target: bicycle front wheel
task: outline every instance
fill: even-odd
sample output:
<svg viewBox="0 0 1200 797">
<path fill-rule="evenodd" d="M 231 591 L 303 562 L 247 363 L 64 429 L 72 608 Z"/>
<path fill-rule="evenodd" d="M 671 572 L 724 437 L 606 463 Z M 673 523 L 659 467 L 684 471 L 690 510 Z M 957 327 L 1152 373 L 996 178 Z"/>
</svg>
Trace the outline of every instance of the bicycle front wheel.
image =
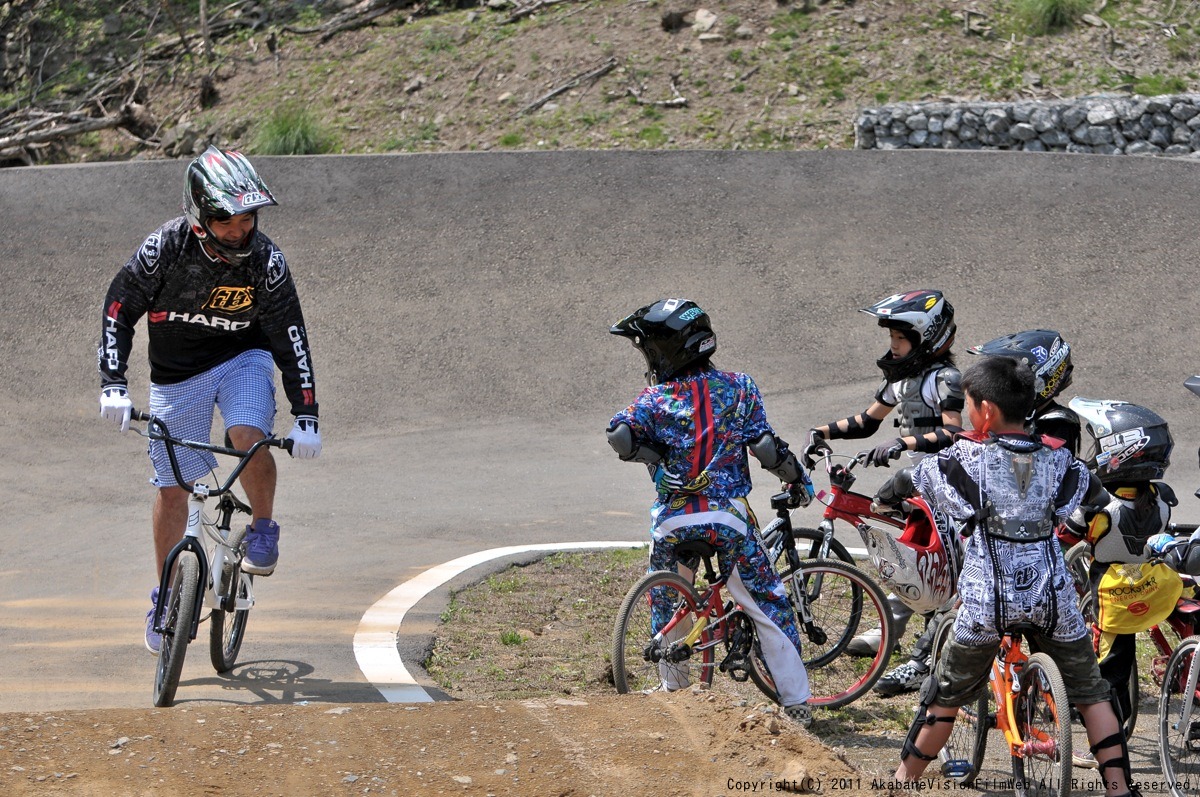
<svg viewBox="0 0 1200 797">
<path fill-rule="evenodd" d="M 989 707 L 990 687 L 985 685 L 980 697 L 971 703 L 960 707 L 947 743 L 939 753 L 944 776 L 963 786 L 972 786 L 983 765 L 991 719 Z M 932 649 L 932 662 L 935 667 L 940 658 L 944 647 L 951 637 L 957 612 L 952 610 L 943 616 L 935 632 Z"/>
<path fill-rule="evenodd" d="M 1158 710 L 1160 763 L 1170 792 L 1175 797 L 1196 794 L 1200 789 L 1200 654 L 1200 636 L 1191 636 L 1179 644 L 1172 653 L 1168 661 L 1161 690 Z"/>
<path fill-rule="evenodd" d="M 801 655 L 807 669 L 812 696 L 809 705 L 835 709 L 848 704 L 867 692 L 882 676 L 895 643 L 891 615 L 885 594 L 867 574 L 856 566 L 834 559 L 802 560 L 799 569 L 781 575 L 796 613 L 802 644 Z M 842 655 L 850 641 L 857 633 L 877 627 L 881 629 L 881 642 L 874 658 L 858 658 Z"/>
<path fill-rule="evenodd" d="M 1020 748 L 1011 750 L 1015 792 L 1019 797 L 1065 797 L 1070 793 L 1072 762 L 1072 737 L 1070 725 L 1070 709 L 1062 676 L 1052 659 L 1044 653 L 1034 653 L 1028 658 L 1020 677 L 1020 689 L 1015 701 L 1013 718 L 1021 741 Z"/>
<path fill-rule="evenodd" d="M 214 607 L 210 619 L 210 660 L 217 672 L 226 673 L 235 666 L 244 635 L 249 609 L 235 609 L 229 612 Z M 242 575 L 239 566 L 247 527 L 242 527 L 230 531 L 228 545 L 238 555 L 225 562 L 221 576 L 220 595 L 234 594 L 236 600 L 244 601 L 250 598 L 249 584 L 254 580 L 252 575 Z"/>
<path fill-rule="evenodd" d="M 185 550 L 176 560 L 164 613 L 162 639 L 156 670 L 153 691 L 153 702 L 156 707 L 164 707 L 172 705 L 179 681 L 194 619 L 198 604 L 199 590 L 199 564 L 193 552 Z"/>
<path fill-rule="evenodd" d="M 619 609 L 614 629 L 611 654 L 612 679 L 618 693 L 682 689 L 693 683 L 712 685 L 714 655 L 709 632 L 705 629 L 691 644 L 683 644 L 698 622 L 707 622 L 707 617 L 702 614 L 697 593 L 689 581 L 671 571 L 656 571 L 647 574 L 630 589 Z"/>
</svg>

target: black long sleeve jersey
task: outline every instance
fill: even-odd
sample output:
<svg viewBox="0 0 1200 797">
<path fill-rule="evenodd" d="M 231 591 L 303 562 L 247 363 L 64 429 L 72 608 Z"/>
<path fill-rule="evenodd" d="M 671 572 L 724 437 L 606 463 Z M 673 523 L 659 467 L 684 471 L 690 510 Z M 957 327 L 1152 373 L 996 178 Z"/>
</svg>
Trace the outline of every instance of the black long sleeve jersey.
<svg viewBox="0 0 1200 797">
<path fill-rule="evenodd" d="M 151 233 L 112 281 L 104 302 L 103 327 L 97 359 L 103 387 L 127 384 L 126 372 L 136 324 L 143 315 L 147 316 L 151 378 L 157 384 L 179 383 L 253 348 L 270 351 L 279 370 L 293 415 L 318 416 L 312 361 L 299 299 L 283 253 L 264 235 L 256 231 L 252 255 L 235 265 L 210 260 L 184 217 L 178 217 Z"/>
</svg>

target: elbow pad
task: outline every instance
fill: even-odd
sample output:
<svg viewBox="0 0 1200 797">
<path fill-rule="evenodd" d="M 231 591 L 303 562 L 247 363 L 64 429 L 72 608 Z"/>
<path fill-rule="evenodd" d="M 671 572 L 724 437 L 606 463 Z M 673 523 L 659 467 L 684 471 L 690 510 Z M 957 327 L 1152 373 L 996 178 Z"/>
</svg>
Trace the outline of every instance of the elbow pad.
<svg viewBox="0 0 1200 797">
<path fill-rule="evenodd" d="M 840 421 L 829 424 L 830 433 L 826 437 L 830 439 L 861 439 L 871 437 L 880 428 L 882 421 L 864 413 L 844 419 L 847 424 L 847 429 L 842 431 L 839 425 Z"/>
<path fill-rule="evenodd" d="M 631 428 L 626 423 L 621 423 L 606 431 L 608 442 L 622 461 L 631 461 L 650 465 L 659 462 L 663 457 L 662 452 L 650 445 L 638 443 L 634 438 Z"/>
<path fill-rule="evenodd" d="M 959 434 L 963 431 L 962 427 L 951 425 L 938 426 L 931 434 L 936 438 L 932 442 L 927 438 L 927 434 L 919 434 L 915 436 L 916 442 L 915 451 L 925 453 L 935 453 L 949 447 L 954 441 L 954 435 Z"/>
<path fill-rule="evenodd" d="M 795 456 L 789 449 L 786 443 L 770 433 L 765 433 L 756 440 L 750 443 L 749 447 L 764 469 L 776 476 L 783 482 L 789 484 L 808 481 L 807 475 Z"/>
</svg>

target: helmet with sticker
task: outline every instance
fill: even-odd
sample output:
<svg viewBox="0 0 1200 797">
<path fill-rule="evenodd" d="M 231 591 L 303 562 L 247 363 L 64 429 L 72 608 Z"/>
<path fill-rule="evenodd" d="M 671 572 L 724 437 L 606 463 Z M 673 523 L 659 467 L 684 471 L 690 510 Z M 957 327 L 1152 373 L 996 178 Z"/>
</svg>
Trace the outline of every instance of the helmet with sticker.
<svg viewBox="0 0 1200 797">
<path fill-rule="evenodd" d="M 652 385 L 670 380 L 686 368 L 706 362 L 716 349 L 716 337 L 707 314 L 694 302 L 684 299 L 671 298 L 660 300 L 637 310 L 609 328 L 611 334 L 630 338 L 637 349 L 643 353 L 647 363 L 647 381 Z"/>
<path fill-rule="evenodd" d="M 1080 458 L 1105 486 L 1142 482 L 1162 479 L 1170 463 L 1173 441 L 1168 424 L 1162 417 L 1147 408 L 1124 401 L 1097 400 L 1075 397 L 1068 404 L 1082 419 L 1084 432 Z"/>
<path fill-rule="evenodd" d="M 257 209 L 278 204 L 275 198 L 249 162 L 241 153 L 210 146 L 188 165 L 183 200 L 183 210 L 192 231 L 211 255 L 227 263 L 237 263 L 252 253 L 257 227 Z M 213 232 L 210 223 L 214 220 L 226 220 L 245 213 L 254 213 L 254 229 L 240 242 L 232 245 L 221 241 Z"/>
<path fill-rule="evenodd" d="M 1072 376 L 1071 348 L 1057 331 L 1041 329 L 1024 331 L 1000 337 L 969 349 L 970 353 L 994 356 L 1006 356 L 1023 361 L 1035 372 L 1035 405 L 1039 407 L 1055 397 L 1071 384 Z"/>
<path fill-rule="evenodd" d="M 911 351 L 903 357 L 894 357 L 890 350 L 876 362 L 887 380 L 892 382 L 918 375 L 928 366 L 949 354 L 955 335 L 954 309 L 939 290 L 917 290 L 891 295 L 860 311 L 878 318 L 879 326 L 900 331 L 911 342 Z"/>
</svg>

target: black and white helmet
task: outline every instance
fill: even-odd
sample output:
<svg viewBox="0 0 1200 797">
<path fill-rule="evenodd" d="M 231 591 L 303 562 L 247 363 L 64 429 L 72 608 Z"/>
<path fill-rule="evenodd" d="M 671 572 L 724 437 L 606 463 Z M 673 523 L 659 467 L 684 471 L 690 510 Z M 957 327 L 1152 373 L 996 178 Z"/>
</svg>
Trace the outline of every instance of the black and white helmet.
<svg viewBox="0 0 1200 797">
<path fill-rule="evenodd" d="M 971 353 L 994 356 L 1006 356 L 1025 362 L 1035 373 L 1035 405 L 1039 407 L 1055 397 L 1071 384 L 1072 376 L 1071 348 L 1056 330 L 1035 329 L 1004 336 L 970 348 Z"/>
<path fill-rule="evenodd" d="M 256 213 L 254 230 L 239 247 L 222 243 L 212 232 L 209 223 L 213 219 L 222 220 L 277 204 L 272 194 L 246 158 L 239 152 L 221 150 L 211 145 L 188 166 L 183 201 L 183 210 L 193 232 L 211 254 L 227 263 L 235 263 L 247 257 L 252 251 L 257 227 Z"/>
<path fill-rule="evenodd" d="M 711 327 L 708 315 L 694 302 L 684 299 L 670 298 L 642 307 L 609 328 L 611 334 L 630 338 L 637 349 L 643 353 L 647 363 L 647 381 L 651 385 L 668 381 L 688 366 L 708 359 L 716 349 L 716 337 Z"/>
<path fill-rule="evenodd" d="M 953 343 L 956 330 L 953 306 L 937 290 L 916 290 L 887 297 L 860 311 L 878 318 L 879 326 L 901 331 L 913 346 L 911 352 L 903 358 L 894 358 L 890 351 L 877 361 L 887 380 L 893 382 L 917 375 L 929 365 L 948 354 Z"/>
<path fill-rule="evenodd" d="M 1075 397 L 1068 404 L 1082 418 L 1085 431 L 1080 458 L 1105 486 L 1162 479 L 1169 464 L 1173 443 L 1168 424 L 1162 417 L 1147 408 L 1124 401 L 1097 400 Z"/>
</svg>

